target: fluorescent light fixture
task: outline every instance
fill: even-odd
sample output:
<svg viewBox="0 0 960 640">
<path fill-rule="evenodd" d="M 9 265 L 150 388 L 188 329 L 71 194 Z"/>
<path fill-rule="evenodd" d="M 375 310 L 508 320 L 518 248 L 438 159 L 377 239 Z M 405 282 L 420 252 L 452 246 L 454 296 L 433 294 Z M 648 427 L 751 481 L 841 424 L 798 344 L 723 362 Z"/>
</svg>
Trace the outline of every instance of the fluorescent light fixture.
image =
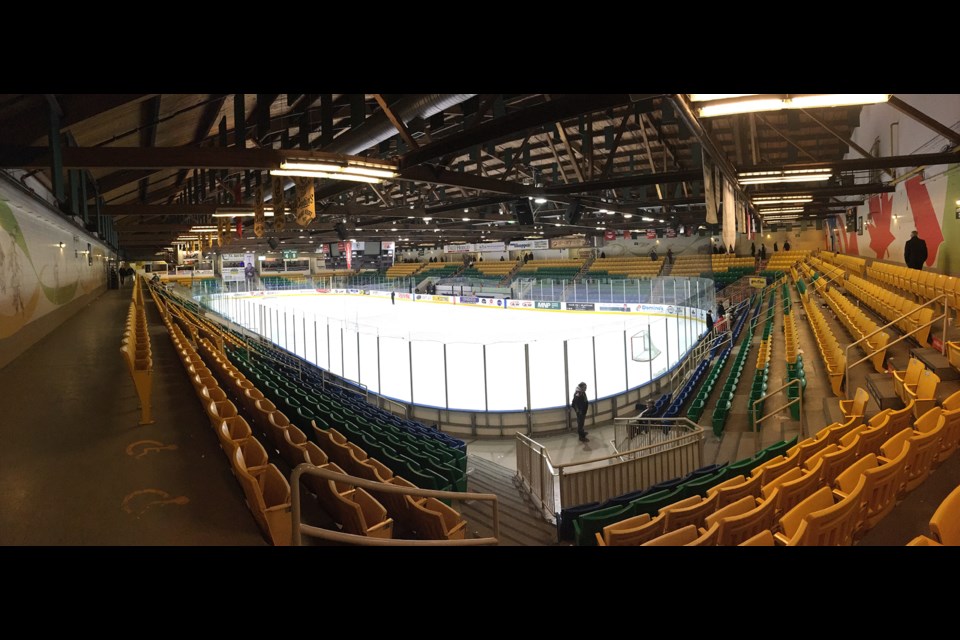
<svg viewBox="0 0 960 640">
<path fill-rule="evenodd" d="M 434 218 L 430 217 L 423 217 L 423 218 L 424 223 L 428 223 Z"/>
<path fill-rule="evenodd" d="M 892 94 L 838 94 L 770 95 L 754 94 L 749 96 L 725 98 L 703 103 L 698 107 L 698 116 L 703 117 L 712 117 L 745 113 L 786 109 L 799 109 L 870 104 L 887 102 Z M 695 94 L 699 96 L 709 94 Z"/>
<path fill-rule="evenodd" d="M 388 164 L 349 162 L 345 165 L 321 163 L 290 161 L 283 161 L 280 166 L 280 171 L 299 171 L 306 172 L 308 177 L 316 173 L 343 174 L 338 176 L 333 176 L 333 179 L 349 179 L 347 175 L 362 176 L 385 179 L 397 177 L 396 167 Z"/>
<path fill-rule="evenodd" d="M 798 213 L 804 211 L 803 207 L 789 207 L 787 208 L 761 209 L 759 212 L 762 215 L 766 215 L 772 213 Z"/>
<path fill-rule="evenodd" d="M 664 219 L 659 219 L 658 221 L 659 223 L 663 223 L 665 222 Z"/>
<path fill-rule="evenodd" d="M 472 220 L 468 217 L 463 217 L 462 220 L 466 222 Z"/>
<path fill-rule="evenodd" d="M 741 185 L 795 182 L 821 181 L 830 179 L 833 176 L 832 169 L 821 169 L 797 170 L 743 172 L 738 175 L 738 181 Z"/>
<path fill-rule="evenodd" d="M 813 200 L 812 196 L 787 196 L 785 197 L 768 197 L 754 198 L 752 201 L 754 205 L 760 206 L 780 204 L 796 204 L 809 203 Z"/>
<path fill-rule="evenodd" d="M 735 98 L 751 96 L 756 94 L 688 94 L 688 98 L 693 102 L 700 102 L 711 101 Z"/>
<path fill-rule="evenodd" d="M 544 204 L 548 201 L 545 198 L 539 197 L 534 200 L 534 202 L 537 204 Z"/>
<path fill-rule="evenodd" d="M 640 219 L 644 222 L 653 222 L 654 220 L 653 218 L 644 216 Z"/>
<path fill-rule="evenodd" d="M 629 219 L 633 217 L 633 214 L 627 213 L 623 214 L 623 216 L 625 219 Z"/>
<path fill-rule="evenodd" d="M 298 162 L 281 162 L 280 169 L 285 170 L 303 171 L 314 172 L 320 171 L 327 172 L 338 172 L 342 170 L 343 166 L 329 164 Z"/>
<path fill-rule="evenodd" d="M 276 176 L 290 176 L 303 177 L 322 178 L 351 181 L 375 184 L 382 182 L 382 178 L 364 175 L 359 175 L 340 173 L 332 173 L 317 171 L 309 171 L 280 169 L 278 170 L 271 170 L 270 174 Z"/>
<path fill-rule="evenodd" d="M 598 214 L 604 214 L 608 212 L 608 210 L 606 209 L 599 209 L 598 212 Z"/>
</svg>

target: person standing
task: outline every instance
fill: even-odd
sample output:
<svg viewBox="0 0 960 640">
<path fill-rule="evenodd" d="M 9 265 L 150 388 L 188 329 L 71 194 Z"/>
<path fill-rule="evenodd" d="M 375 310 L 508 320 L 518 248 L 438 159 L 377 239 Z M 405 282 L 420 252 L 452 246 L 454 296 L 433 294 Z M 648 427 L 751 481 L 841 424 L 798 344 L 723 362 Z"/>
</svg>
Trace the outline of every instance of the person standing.
<svg viewBox="0 0 960 640">
<path fill-rule="evenodd" d="M 766 247 L 765 249 L 765 244 L 761 244 L 761 245 L 759 252 L 761 262 L 766 260 L 767 252 Z"/>
<path fill-rule="evenodd" d="M 395 305 L 395 291 L 391 291 L 391 303 Z"/>
<path fill-rule="evenodd" d="M 585 382 L 581 382 L 577 387 L 572 400 L 571 405 L 576 415 L 577 423 L 578 437 L 581 442 L 587 442 L 588 440 L 584 427 L 585 418 L 589 404 L 586 394 L 587 386 Z"/>
<path fill-rule="evenodd" d="M 790 251 L 790 248 L 791 246 L 788 238 L 784 243 L 783 248 L 784 251 Z"/>
<path fill-rule="evenodd" d="M 756 250 L 755 243 L 752 242 L 751 245 L 751 257 L 755 257 L 756 255 Z"/>
<path fill-rule="evenodd" d="M 918 233 L 915 229 L 911 234 L 911 238 L 904 244 L 904 262 L 909 268 L 917 270 L 922 270 L 924 262 L 927 260 L 928 254 L 927 247 L 925 241 L 918 237 Z"/>
<path fill-rule="evenodd" d="M 706 321 L 707 333 L 709 334 L 712 330 L 714 324 L 714 320 L 711 312 L 709 310 L 706 315 Z"/>
<path fill-rule="evenodd" d="M 778 244 L 776 241 L 773 246 L 773 250 L 774 252 L 778 252 Z"/>
<path fill-rule="evenodd" d="M 666 253 L 668 262 L 672 265 L 673 263 L 673 255 L 672 248 L 668 248 L 667 255 Z"/>
<path fill-rule="evenodd" d="M 127 273 L 125 265 L 121 265 L 118 270 L 119 280 L 121 288 L 124 286 Z"/>
</svg>

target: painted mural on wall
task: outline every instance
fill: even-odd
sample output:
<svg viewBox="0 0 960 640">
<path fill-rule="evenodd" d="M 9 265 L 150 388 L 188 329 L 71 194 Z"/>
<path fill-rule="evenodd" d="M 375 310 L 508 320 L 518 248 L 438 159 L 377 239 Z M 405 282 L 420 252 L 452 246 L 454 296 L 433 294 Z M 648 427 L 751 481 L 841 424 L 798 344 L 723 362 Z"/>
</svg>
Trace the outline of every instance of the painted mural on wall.
<svg viewBox="0 0 960 640">
<path fill-rule="evenodd" d="M 102 247 L 88 244 L 86 238 L 34 218 L 27 213 L 17 214 L 9 201 L 0 198 L 0 339 L 11 337 L 28 323 L 73 300 L 102 286 L 106 278 L 106 256 Z"/>
<path fill-rule="evenodd" d="M 828 218 L 824 227 L 824 249 L 903 264 L 904 245 L 914 229 L 926 243 L 928 251 L 927 267 L 954 274 L 960 271 L 960 256 L 944 250 L 950 238 L 960 241 L 960 221 L 955 213 L 958 207 L 956 203 L 960 196 L 960 165 L 953 165 L 945 173 L 926 180 L 918 175 L 898 184 L 895 192 L 875 195 L 867 199 L 856 213 L 864 218 L 863 235 L 846 231 L 844 215 Z"/>
</svg>

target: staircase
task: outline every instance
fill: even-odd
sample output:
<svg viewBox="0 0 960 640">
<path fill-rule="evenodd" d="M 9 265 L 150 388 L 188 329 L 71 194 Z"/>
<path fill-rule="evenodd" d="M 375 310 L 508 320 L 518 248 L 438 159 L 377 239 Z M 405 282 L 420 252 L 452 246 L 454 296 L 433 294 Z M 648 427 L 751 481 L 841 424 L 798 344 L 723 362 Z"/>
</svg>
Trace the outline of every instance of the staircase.
<svg viewBox="0 0 960 640">
<path fill-rule="evenodd" d="M 584 275 L 587 274 L 592 265 L 596 259 L 596 255 L 590 255 L 586 260 L 581 268 L 573 279 L 573 283 L 579 283 Z"/>
<path fill-rule="evenodd" d="M 467 467 L 468 491 L 472 492 L 497 494 L 498 500 L 499 522 L 500 546 L 546 546 L 557 545 L 556 525 L 543 519 L 540 511 L 515 484 L 515 472 L 479 456 L 468 455 Z M 481 537 L 493 535 L 492 520 L 492 510 L 488 502 L 478 501 L 463 501 L 456 506 L 468 523 L 467 536 L 472 537 Z"/>
</svg>

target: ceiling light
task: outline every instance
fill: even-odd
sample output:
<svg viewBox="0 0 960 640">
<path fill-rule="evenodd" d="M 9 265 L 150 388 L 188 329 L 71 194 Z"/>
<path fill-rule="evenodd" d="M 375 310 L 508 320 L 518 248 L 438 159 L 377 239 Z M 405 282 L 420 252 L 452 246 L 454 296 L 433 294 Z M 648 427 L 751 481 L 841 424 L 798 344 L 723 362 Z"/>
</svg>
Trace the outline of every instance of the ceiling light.
<svg viewBox="0 0 960 640">
<path fill-rule="evenodd" d="M 690 101 L 695 102 L 713 101 L 718 100 L 751 96 L 757 94 L 688 94 Z"/>
<path fill-rule="evenodd" d="M 468 217 L 463 217 L 462 220 L 463 221 L 465 222 L 470 221 L 470 218 Z"/>
<path fill-rule="evenodd" d="M 736 114 L 787 109 L 800 109 L 839 106 L 845 106 L 880 103 L 888 101 L 891 94 L 853 94 L 767 95 L 755 94 L 751 96 L 736 97 L 702 104 L 698 110 L 698 116 L 703 117 L 711 117 Z"/>
<path fill-rule="evenodd" d="M 633 217 L 633 214 L 627 213 L 623 214 L 623 216 L 624 218 L 629 219 Z"/>
<path fill-rule="evenodd" d="M 738 182 L 742 185 L 798 182 L 821 181 L 830 179 L 833 175 L 832 170 L 828 168 L 823 169 L 796 170 L 776 171 L 767 171 L 745 172 L 738 174 Z"/>
<path fill-rule="evenodd" d="M 351 161 L 345 165 L 307 162 L 285 161 L 281 163 L 279 171 L 288 171 L 301 172 L 300 174 L 276 173 L 276 175 L 302 175 L 306 177 L 330 177 L 349 180 L 364 177 L 376 178 L 377 180 L 397 177 L 396 167 L 388 164 L 379 164 Z M 324 173 L 329 175 L 317 175 Z M 328 174 L 337 174 L 332 176 Z"/>
<path fill-rule="evenodd" d="M 393 227 L 395 228 L 391 228 L 392 233 L 393 232 L 396 232 L 397 230 L 397 228 Z"/>
<path fill-rule="evenodd" d="M 644 217 L 641 218 L 642 221 L 647 222 L 653 222 L 654 220 L 653 218 L 644 216 Z"/>
<path fill-rule="evenodd" d="M 812 196 L 787 196 L 783 197 L 769 197 L 755 198 L 752 200 L 753 204 L 760 206 L 779 204 L 784 204 L 793 203 L 797 204 L 802 203 L 809 203 L 813 200 Z"/>
<path fill-rule="evenodd" d="M 381 178 L 363 175 L 358 175 L 339 173 L 331 173 L 316 171 L 302 171 L 281 169 L 279 170 L 271 170 L 269 175 L 278 176 L 297 177 L 320 178 L 351 181 L 375 184 L 382 182 Z"/>
<path fill-rule="evenodd" d="M 803 207 L 790 207 L 786 208 L 762 209 L 758 212 L 762 215 L 773 213 L 795 213 L 804 211 Z"/>
<path fill-rule="evenodd" d="M 468 213 L 469 211 L 469 209 L 468 208 L 464 208 L 464 213 Z"/>
<path fill-rule="evenodd" d="M 558 227 L 562 226 L 561 223 L 555 223 L 555 226 Z"/>
<path fill-rule="evenodd" d="M 212 213 L 212 217 L 217 218 L 250 217 L 254 217 L 254 212 L 252 208 L 248 207 L 219 207 L 213 215 Z M 272 207 L 264 207 L 264 217 L 273 217 L 274 213 Z"/>
<path fill-rule="evenodd" d="M 658 221 L 659 223 L 663 223 L 665 222 L 664 219 L 659 219 Z"/>
<path fill-rule="evenodd" d="M 424 217 L 423 219 L 424 223 L 428 223 L 433 219 L 430 217 Z"/>
<path fill-rule="evenodd" d="M 544 204 L 548 201 L 545 198 L 539 197 L 534 200 L 534 202 L 537 204 Z"/>
<path fill-rule="evenodd" d="M 604 214 L 608 212 L 607 209 L 599 209 L 598 212 L 598 214 Z"/>
</svg>

